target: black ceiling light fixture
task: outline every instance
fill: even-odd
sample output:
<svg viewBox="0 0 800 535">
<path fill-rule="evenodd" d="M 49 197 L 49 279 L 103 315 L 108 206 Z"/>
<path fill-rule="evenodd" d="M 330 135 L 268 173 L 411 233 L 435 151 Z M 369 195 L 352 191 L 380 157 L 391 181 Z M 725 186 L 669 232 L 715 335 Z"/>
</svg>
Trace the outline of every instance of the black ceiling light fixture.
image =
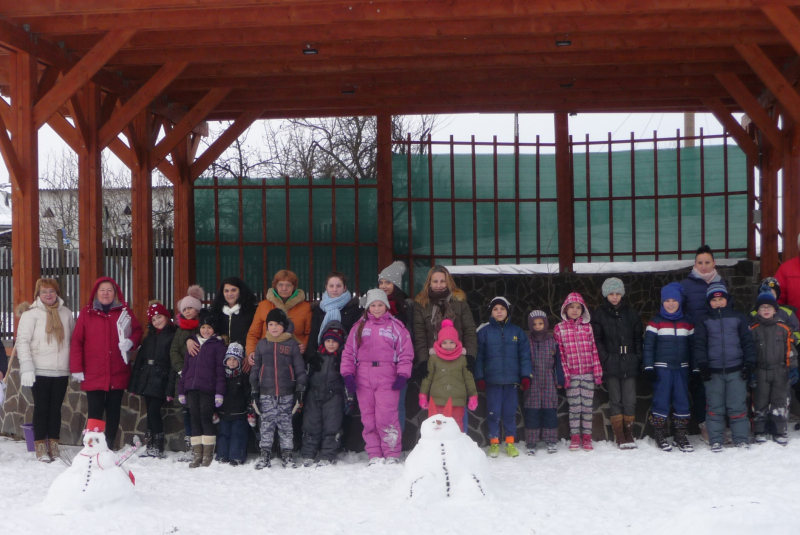
<svg viewBox="0 0 800 535">
<path fill-rule="evenodd" d="M 354 95 L 356 92 L 357 86 L 353 85 L 351 86 L 347 86 L 342 90 L 342 94 L 345 95 Z"/>
<path fill-rule="evenodd" d="M 559 84 L 560 88 L 565 89 L 572 88 L 574 84 L 575 80 L 575 79 L 569 81 L 563 82 Z"/>
<path fill-rule="evenodd" d="M 319 51 L 314 43 L 305 43 L 302 52 L 305 55 L 316 55 L 320 52 Z"/>
<path fill-rule="evenodd" d="M 569 35 L 567 33 L 562 39 L 558 39 L 555 41 L 555 45 L 561 47 L 567 46 L 571 46 L 572 42 Z"/>
</svg>

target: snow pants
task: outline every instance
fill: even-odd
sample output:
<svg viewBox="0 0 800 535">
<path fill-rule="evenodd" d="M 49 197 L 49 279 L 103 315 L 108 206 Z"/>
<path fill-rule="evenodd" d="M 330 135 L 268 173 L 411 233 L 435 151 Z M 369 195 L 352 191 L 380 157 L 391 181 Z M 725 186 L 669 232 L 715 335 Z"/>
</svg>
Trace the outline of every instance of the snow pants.
<svg viewBox="0 0 800 535">
<path fill-rule="evenodd" d="M 584 434 L 591 434 L 593 425 L 593 413 L 594 377 L 592 373 L 570 377 L 570 385 L 566 390 L 566 394 L 569 410 L 569 415 L 570 435 L 581 435 L 581 423 Z"/>
<path fill-rule="evenodd" d="M 526 443 L 530 447 L 543 440 L 547 443 L 553 443 L 558 441 L 558 429 L 557 408 L 539 408 L 535 409 L 525 408 L 523 411 Z"/>
<path fill-rule="evenodd" d="M 788 368 L 756 369 L 756 387 L 753 393 L 754 427 L 755 433 L 764 433 L 768 420 L 774 423 L 777 435 L 786 435 L 787 429 L 788 401 L 789 389 Z"/>
<path fill-rule="evenodd" d="M 250 427 L 246 419 L 229 420 L 220 420 L 217 438 L 216 449 L 218 461 L 224 459 L 245 462 L 247 454 L 247 445 Z"/>
<path fill-rule="evenodd" d="M 339 449 L 341 441 L 343 420 L 344 394 L 340 393 L 329 394 L 327 400 L 312 389 L 306 395 L 303 410 L 303 439 L 301 451 L 303 458 L 316 458 L 317 453 L 320 453 L 320 459 L 332 461 L 336 458 L 335 452 Z"/>
<path fill-rule="evenodd" d="M 659 367 L 655 369 L 658 378 L 653 385 L 652 414 L 656 417 L 668 418 L 670 411 L 670 407 L 674 407 L 674 418 L 688 418 L 690 414 L 689 369 L 683 368 L 675 370 Z"/>
<path fill-rule="evenodd" d="M 519 401 L 518 398 L 518 390 L 516 384 L 505 384 L 503 385 L 487 385 L 486 391 L 487 403 L 487 414 L 489 439 L 499 439 L 500 435 L 500 426 L 501 420 L 503 425 L 504 437 L 514 439 L 516 438 L 516 413 Z"/>
<path fill-rule="evenodd" d="M 733 444 L 749 443 L 749 421 L 747 416 L 746 399 L 746 381 L 740 377 L 740 371 L 728 373 L 711 373 L 711 380 L 705 383 L 705 394 L 707 399 L 706 428 L 708 432 L 710 444 L 718 443 L 723 445 L 724 439 L 725 419 L 726 413 L 729 418 Z"/>
<path fill-rule="evenodd" d="M 630 377 L 624 378 L 616 377 L 604 377 L 605 386 L 609 396 L 610 415 L 615 416 L 621 414 L 627 416 L 635 416 L 636 392 L 636 377 Z"/>
<path fill-rule="evenodd" d="M 294 395 L 278 396 L 260 396 L 261 419 L 260 420 L 260 449 L 271 451 L 273 444 L 276 427 L 278 431 L 279 442 L 281 450 L 293 450 L 293 438 L 292 415 L 291 411 L 294 405 Z"/>
<path fill-rule="evenodd" d="M 34 403 L 32 423 L 33 423 L 34 440 L 43 440 L 47 438 L 58 441 L 60 437 L 61 423 L 61 409 L 69 383 L 69 376 L 59 377 L 36 376 L 35 382 L 31 388 Z"/>
<path fill-rule="evenodd" d="M 399 422 L 398 409 L 400 391 L 392 390 L 392 385 L 396 377 L 396 366 L 391 363 L 362 361 L 358 365 L 356 374 L 357 384 L 357 395 L 363 427 L 362 437 L 366 443 L 365 447 L 370 459 L 376 457 L 400 457 L 402 445 L 402 433 Z"/>
</svg>

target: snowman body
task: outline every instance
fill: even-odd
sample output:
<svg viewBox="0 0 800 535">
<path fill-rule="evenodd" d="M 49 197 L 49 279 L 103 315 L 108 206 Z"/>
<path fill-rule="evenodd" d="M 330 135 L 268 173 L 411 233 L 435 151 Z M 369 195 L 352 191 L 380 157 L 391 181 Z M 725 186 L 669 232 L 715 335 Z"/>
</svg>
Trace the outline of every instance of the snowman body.
<svg viewBox="0 0 800 535">
<path fill-rule="evenodd" d="M 453 418 L 438 414 L 429 418 L 422 423 L 420 441 L 406 459 L 403 476 L 404 487 L 407 498 L 414 500 L 423 499 L 427 501 L 446 500 L 451 498 L 459 500 L 473 500 L 485 498 L 489 493 L 489 466 L 485 454 L 474 441 L 461 431 Z"/>
</svg>

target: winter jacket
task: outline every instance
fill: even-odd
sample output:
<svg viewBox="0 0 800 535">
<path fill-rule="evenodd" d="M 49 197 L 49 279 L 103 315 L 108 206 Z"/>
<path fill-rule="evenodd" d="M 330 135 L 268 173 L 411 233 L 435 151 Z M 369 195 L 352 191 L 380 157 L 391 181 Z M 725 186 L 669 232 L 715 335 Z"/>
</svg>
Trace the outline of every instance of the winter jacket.
<svg viewBox="0 0 800 535">
<path fill-rule="evenodd" d="M 50 342 L 45 332 L 47 320 L 47 308 L 38 297 L 33 304 L 20 316 L 15 346 L 21 373 L 32 371 L 38 376 L 53 377 L 60 377 L 69 376 L 70 372 L 69 361 L 71 338 L 75 323 L 70 310 L 65 306 L 62 299 L 58 298 L 58 314 L 61 320 L 64 332 L 64 339 L 60 347 L 54 336 Z"/>
<path fill-rule="evenodd" d="M 198 329 L 184 329 L 177 326 L 170 349 L 170 358 L 173 369 L 179 372 L 183 369 L 184 364 L 187 353 L 187 342 L 190 338 L 195 336 L 199 333 Z"/>
<path fill-rule="evenodd" d="M 683 368 L 690 368 L 692 364 L 692 355 L 695 332 L 694 326 L 684 318 L 675 321 L 669 320 L 659 315 L 655 315 L 648 324 L 644 338 L 644 369 L 651 369 L 655 367 L 677 370 Z"/>
<path fill-rule="evenodd" d="M 389 298 L 390 305 L 396 297 L 400 302 L 395 301 L 394 305 L 398 312 L 391 312 L 395 318 L 401 321 L 408 331 L 411 337 L 413 343 L 415 340 L 414 323 L 415 305 L 415 301 L 407 296 L 404 292 L 397 287 L 395 287 L 395 292 Z"/>
<path fill-rule="evenodd" d="M 477 389 L 473 375 L 467 368 L 467 361 L 464 355 L 452 360 L 444 360 L 434 353 L 429 356 L 428 365 L 428 374 L 422 381 L 420 393 L 427 394 L 432 397 L 437 406 L 443 406 L 447 403 L 448 399 L 452 399 L 452 406 L 465 407 L 470 396 L 477 396 Z"/>
<path fill-rule="evenodd" d="M 410 335 L 403 325 L 401 321 L 393 317 L 391 313 L 387 312 L 377 318 L 369 314 L 354 324 L 348 336 L 342 355 L 341 372 L 342 376 L 351 375 L 357 376 L 356 370 L 359 364 L 369 365 L 380 368 L 382 374 L 384 369 L 390 370 L 386 374 L 391 376 L 402 375 L 410 378 L 414 356 L 413 348 Z M 361 346 L 357 345 L 357 333 L 361 323 L 365 323 L 362 332 Z"/>
<path fill-rule="evenodd" d="M 788 306 L 784 305 L 780 305 L 776 312 L 776 317 L 790 328 L 796 347 L 800 342 L 800 322 L 795 310 Z M 750 312 L 751 325 L 756 323 L 758 314 L 757 310 L 753 309 Z"/>
<path fill-rule="evenodd" d="M 124 390 L 128 387 L 131 370 L 130 365 L 125 363 L 118 346 L 120 341 L 117 329 L 117 322 L 123 310 L 127 310 L 130 317 L 132 330 L 130 338 L 134 351 L 140 344 L 144 333 L 133 312 L 128 306 L 117 283 L 109 277 L 101 277 L 96 281 L 91 293 L 90 301 L 82 308 L 74 328 L 70 346 L 70 373 L 84 373 L 84 379 L 81 383 L 82 391 L 105 390 Z M 98 287 L 105 282 L 111 283 L 116 291 L 116 297 L 108 313 L 103 312 L 101 305 L 95 299 Z"/>
<path fill-rule="evenodd" d="M 228 337 L 228 343 L 236 342 L 240 344 L 244 347 L 246 343 L 249 330 L 253 322 L 255 311 L 251 309 L 252 310 L 248 313 L 240 309 L 237 312 L 229 315 L 224 313 L 222 310 L 213 312 L 216 318 L 219 331 L 215 334 Z"/>
<path fill-rule="evenodd" d="M 266 316 L 274 307 L 283 309 L 294 326 L 294 335 L 300 343 L 307 345 L 311 326 L 311 307 L 309 302 L 305 301 L 305 293 L 301 290 L 297 290 L 294 295 L 285 302 L 277 295 L 274 289 L 270 289 L 265 300 L 260 303 L 256 311 L 247 336 L 245 356 L 249 355 L 254 352 L 259 341 L 264 338 L 267 332 Z"/>
<path fill-rule="evenodd" d="M 331 354 L 326 351 L 317 351 L 315 356 L 311 359 L 318 359 L 320 366 L 320 371 L 315 371 L 310 373 L 309 384 L 309 392 L 306 396 L 313 396 L 318 400 L 323 403 L 329 400 L 335 395 L 341 395 L 344 391 L 344 383 L 340 372 L 341 362 L 341 357 L 343 348 L 339 348 L 335 354 Z"/>
<path fill-rule="evenodd" d="M 778 299 L 779 304 L 786 304 L 800 310 L 800 257 L 796 257 L 781 264 L 775 275 L 781 289 L 780 297 Z"/>
<path fill-rule="evenodd" d="M 429 302 L 424 307 L 415 301 L 413 316 L 413 327 L 414 335 L 413 340 L 415 351 L 415 364 L 424 362 L 428 359 L 430 350 L 437 339 L 440 321 L 436 324 L 432 321 L 433 309 L 433 304 Z M 466 301 L 466 297 L 462 291 L 458 290 L 452 294 L 449 305 L 452 310 L 453 318 L 439 318 L 441 319 L 451 319 L 467 354 L 472 357 L 476 357 L 478 349 L 477 342 L 476 327 L 472 313 Z"/>
<path fill-rule="evenodd" d="M 758 316 L 756 322 L 751 328 L 757 352 L 756 364 L 759 369 L 783 369 L 789 367 L 797 367 L 797 355 L 794 346 L 795 342 L 790 328 L 776 317 L 765 320 Z"/>
<path fill-rule="evenodd" d="M 282 396 L 293 395 L 296 391 L 303 391 L 307 383 L 307 377 L 304 363 L 297 340 L 289 333 L 283 333 L 276 338 L 268 333 L 257 344 L 255 352 L 255 363 L 250 372 L 250 382 L 253 393 L 257 393 L 262 396 Z"/>
<path fill-rule="evenodd" d="M 641 366 L 642 359 L 643 328 L 640 314 L 622 302 L 616 307 L 606 300 L 591 316 L 591 323 L 599 356 L 605 377 L 627 378 L 636 376 Z"/>
<path fill-rule="evenodd" d="M 134 362 L 128 391 L 133 394 L 158 398 L 173 397 L 175 390 L 178 373 L 172 368 L 170 357 L 170 348 L 177 328 L 170 322 L 159 333 L 152 324 L 148 325 L 148 333 L 143 340 Z"/>
<path fill-rule="evenodd" d="M 691 271 L 686 278 L 680 281 L 684 296 L 683 302 L 681 308 L 687 321 L 697 324 L 697 319 L 705 314 L 707 292 L 709 284 L 702 279 L 698 277 Z M 712 282 L 718 282 L 729 287 L 727 283 L 721 276 L 717 275 Z M 732 299 L 728 299 L 732 305 Z"/>
<path fill-rule="evenodd" d="M 564 373 L 564 387 L 569 388 L 571 376 L 593 374 L 595 383 L 600 383 L 603 373 L 591 325 L 591 316 L 580 293 L 572 293 L 567 296 L 561 308 L 561 317 L 563 321 L 554 327 L 554 336 L 558 344 Z M 569 320 L 566 314 L 566 309 L 569 304 L 575 302 L 580 303 L 583 308 L 582 316 L 575 320 Z"/>
<path fill-rule="evenodd" d="M 530 353 L 530 345 L 525 331 L 518 326 L 510 323 L 508 319 L 502 323 L 491 317 L 488 324 L 477 332 L 478 344 L 478 351 L 474 375 L 476 380 L 485 380 L 489 385 L 519 384 L 522 378 L 530 378 L 532 371 L 532 363 Z"/>
<path fill-rule="evenodd" d="M 325 312 L 320 307 L 320 301 L 310 302 L 311 314 L 311 319 L 308 339 L 309 341 L 306 348 L 305 359 L 307 360 L 317 353 L 318 347 L 319 330 L 325 316 Z M 340 310 L 341 320 L 340 322 L 346 333 L 350 331 L 353 325 L 363 314 L 363 309 L 360 307 L 358 298 L 354 298 Z"/>
<path fill-rule="evenodd" d="M 225 388 L 225 392 L 222 405 L 217 411 L 221 420 L 230 421 L 246 419 L 251 396 L 251 388 L 249 380 L 249 374 L 242 372 L 241 367 L 236 370 L 236 374 L 227 375 L 229 370 L 226 369 Z"/>
<path fill-rule="evenodd" d="M 204 341 L 201 345 L 197 355 L 193 356 L 187 354 L 178 384 L 178 395 L 184 395 L 190 390 L 199 390 L 211 394 L 225 396 L 225 376 L 224 363 L 227 346 L 221 337 L 215 335 Z M 193 339 L 200 343 L 199 335 Z"/>
<path fill-rule="evenodd" d="M 695 331 L 693 353 L 698 369 L 708 368 L 712 373 L 729 373 L 741 370 L 743 366 L 756 366 L 756 356 L 753 338 L 749 328 L 749 323 L 745 315 L 733 309 L 729 301 L 725 307 L 713 309 L 709 304 L 706 309 L 706 315 L 695 321 Z"/>
</svg>

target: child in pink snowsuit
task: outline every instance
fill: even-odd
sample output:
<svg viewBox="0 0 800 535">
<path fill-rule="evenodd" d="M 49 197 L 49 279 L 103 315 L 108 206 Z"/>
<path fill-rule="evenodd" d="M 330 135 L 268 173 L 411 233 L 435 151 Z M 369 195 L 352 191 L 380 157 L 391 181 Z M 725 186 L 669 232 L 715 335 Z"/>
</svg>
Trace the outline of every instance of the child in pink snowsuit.
<svg viewBox="0 0 800 535">
<path fill-rule="evenodd" d="M 348 391 L 357 393 L 363 427 L 363 436 L 371 465 L 379 463 L 398 464 L 401 451 L 401 430 L 398 417 L 399 395 L 411 374 L 414 352 L 410 336 L 402 322 L 396 319 L 388 312 L 389 304 L 385 292 L 374 288 L 367 293 L 365 314 L 352 328 L 343 351 L 340 371 Z"/>
</svg>

